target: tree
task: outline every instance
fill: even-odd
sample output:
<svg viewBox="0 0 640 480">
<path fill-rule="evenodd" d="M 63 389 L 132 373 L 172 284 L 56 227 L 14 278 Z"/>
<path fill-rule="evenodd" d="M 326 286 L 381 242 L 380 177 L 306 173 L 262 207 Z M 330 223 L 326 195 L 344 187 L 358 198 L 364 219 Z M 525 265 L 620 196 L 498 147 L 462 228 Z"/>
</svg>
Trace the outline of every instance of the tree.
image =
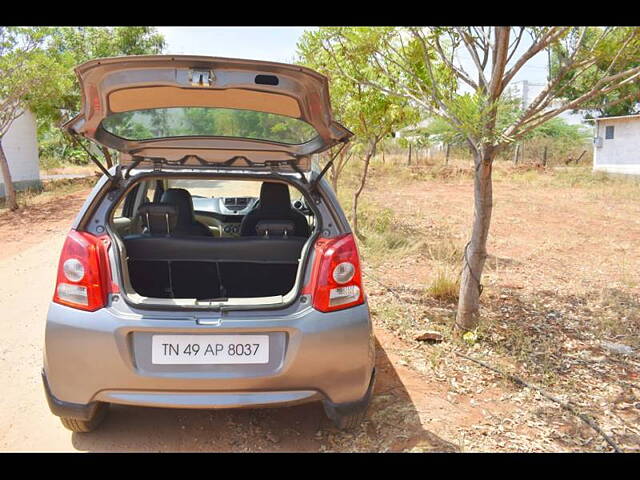
<svg viewBox="0 0 640 480">
<path fill-rule="evenodd" d="M 15 190 L 9 166 L 2 145 L 2 140 L 13 123 L 17 119 L 28 109 L 34 109 L 36 104 L 44 104 L 59 96 L 64 85 L 62 69 L 56 61 L 44 51 L 44 44 L 52 29 L 44 28 L 0 27 L 0 167 L 5 187 L 6 202 L 9 209 L 14 210 L 18 208 Z"/>
<path fill-rule="evenodd" d="M 564 96 L 569 99 L 575 99 L 587 93 L 593 83 L 603 75 L 619 73 L 640 66 L 640 40 L 635 36 L 630 34 L 631 27 L 621 27 L 610 31 L 605 35 L 601 29 L 595 28 L 585 28 L 583 42 L 588 46 L 598 49 L 598 54 L 593 63 L 583 70 L 567 74 L 561 83 L 565 91 Z M 581 105 L 582 109 L 590 110 L 598 116 L 612 116 L 636 114 L 640 112 L 640 78 L 635 78 L 609 93 L 593 97 Z M 551 47 L 551 60 L 552 76 L 566 61 L 568 53 L 564 45 L 558 44 Z"/>
<path fill-rule="evenodd" d="M 353 143 L 347 144 L 340 150 L 330 168 L 330 180 L 334 191 L 337 195 L 339 188 L 339 183 L 338 181 L 344 169 L 344 168 L 354 155 Z"/>
<path fill-rule="evenodd" d="M 17 209 L 17 203 L 8 163 L 2 148 L 2 139 L 12 124 L 27 108 L 34 112 L 38 121 L 38 131 L 40 139 L 46 138 L 48 148 L 61 154 L 73 150 L 58 128 L 61 122 L 78 113 L 80 106 L 80 92 L 73 70 L 76 65 L 92 58 L 108 56 L 160 53 L 164 47 L 163 37 L 150 27 L 61 27 L 57 28 L 35 27 L 0 27 L 0 166 L 5 184 L 7 203 L 10 209 Z M 107 149 L 102 150 L 109 163 L 111 157 Z"/>
<path fill-rule="evenodd" d="M 325 46 L 339 40 L 341 34 L 348 30 L 358 31 L 362 28 L 350 27 L 345 29 L 329 28 L 305 32 L 297 47 L 301 63 L 329 77 L 332 104 L 335 117 L 354 133 L 357 142 L 348 153 L 343 149 L 339 163 L 334 167 L 333 183 L 337 187 L 337 177 L 351 155 L 357 151 L 363 150 L 363 167 L 359 184 L 353 195 L 352 218 L 353 229 L 358 238 L 365 238 L 359 229 L 357 215 L 359 198 L 365 188 L 370 162 L 375 155 L 380 142 L 396 130 L 415 121 L 417 112 L 406 99 L 389 96 L 380 90 L 353 78 L 357 73 L 359 78 L 372 78 L 375 72 L 371 65 L 366 63 L 367 55 L 361 56 L 361 61 L 355 56 L 348 61 L 343 56 L 349 51 L 339 46 L 335 49 L 329 50 Z M 362 46 L 367 51 L 376 47 L 376 38 L 372 37 L 371 44 Z"/>
<path fill-rule="evenodd" d="M 51 30 L 48 42 L 48 54 L 60 64 L 64 72 L 64 77 L 61 92 L 52 103 L 49 99 L 34 103 L 33 108 L 38 118 L 38 131 L 40 139 L 47 138 L 48 154 L 62 156 L 65 152 L 74 151 L 77 147 L 70 143 L 70 139 L 58 128 L 61 123 L 77 114 L 80 108 L 81 93 L 74 72 L 74 67 L 91 59 L 127 55 L 160 54 L 165 46 L 164 37 L 152 27 L 127 26 L 125 27 L 59 27 Z M 107 148 L 101 148 L 109 165 L 111 156 Z"/>
<path fill-rule="evenodd" d="M 464 250 L 458 307 L 455 325 L 462 331 L 475 329 L 479 321 L 479 298 L 482 291 L 481 278 L 487 254 L 486 248 L 492 213 L 492 164 L 497 155 L 560 113 L 603 99 L 634 83 L 640 77 L 640 66 L 630 66 L 618 60 L 628 57 L 640 38 L 640 28 L 532 27 L 423 27 L 359 29 L 331 29 L 332 35 L 323 37 L 322 49 L 330 53 L 334 60 L 353 65 L 368 65 L 364 75 L 358 69 L 343 67 L 340 73 L 355 83 L 375 88 L 391 97 L 403 99 L 419 106 L 431 115 L 443 119 L 464 136 L 473 154 L 475 167 L 474 186 L 474 216 L 470 240 Z M 531 103 L 520 111 L 514 110 L 506 88 L 526 64 L 535 56 L 549 50 L 563 53 L 551 70 L 548 83 Z M 585 82 L 582 91 L 573 98 L 567 96 L 568 90 L 581 76 Z M 469 56 L 472 65 L 469 69 L 456 60 L 462 51 Z"/>
</svg>

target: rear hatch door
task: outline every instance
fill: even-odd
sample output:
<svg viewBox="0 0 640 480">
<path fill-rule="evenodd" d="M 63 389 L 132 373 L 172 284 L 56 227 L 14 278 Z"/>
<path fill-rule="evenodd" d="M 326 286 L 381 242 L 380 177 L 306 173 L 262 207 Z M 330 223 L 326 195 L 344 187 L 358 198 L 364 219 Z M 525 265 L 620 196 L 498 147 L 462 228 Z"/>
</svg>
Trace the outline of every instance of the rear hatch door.
<svg viewBox="0 0 640 480">
<path fill-rule="evenodd" d="M 309 171 L 311 167 L 310 156 L 351 138 L 352 133 L 332 118 L 327 78 L 305 67 L 270 62 L 197 56 L 162 55 L 106 58 L 89 61 L 75 68 L 82 90 L 82 108 L 80 114 L 65 124 L 64 128 L 71 133 L 81 135 L 101 145 L 121 152 L 121 165 L 151 160 L 169 165 L 238 164 L 238 158 L 245 167 L 263 166 L 270 162 L 295 162 L 297 170 Z"/>
</svg>

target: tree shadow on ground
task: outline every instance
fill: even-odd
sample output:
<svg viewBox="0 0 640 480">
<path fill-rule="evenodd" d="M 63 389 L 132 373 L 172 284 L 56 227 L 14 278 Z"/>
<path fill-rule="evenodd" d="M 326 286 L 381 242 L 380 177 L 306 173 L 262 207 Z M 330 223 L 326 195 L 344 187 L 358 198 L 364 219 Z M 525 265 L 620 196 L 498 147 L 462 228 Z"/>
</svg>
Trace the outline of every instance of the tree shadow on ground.
<svg viewBox="0 0 640 480">
<path fill-rule="evenodd" d="M 419 415 L 404 384 L 380 343 L 376 341 L 377 353 L 376 367 L 378 375 L 374 394 L 365 423 L 353 432 L 342 432 L 336 429 L 326 417 L 320 403 L 278 408 L 260 409 L 212 410 L 147 408 L 112 405 L 109 414 L 100 429 L 91 433 L 73 434 L 72 441 L 75 448 L 82 451 L 186 451 L 233 452 L 277 451 L 290 452 L 343 451 L 402 451 L 417 447 L 422 451 L 456 451 L 457 447 L 422 427 Z"/>
</svg>

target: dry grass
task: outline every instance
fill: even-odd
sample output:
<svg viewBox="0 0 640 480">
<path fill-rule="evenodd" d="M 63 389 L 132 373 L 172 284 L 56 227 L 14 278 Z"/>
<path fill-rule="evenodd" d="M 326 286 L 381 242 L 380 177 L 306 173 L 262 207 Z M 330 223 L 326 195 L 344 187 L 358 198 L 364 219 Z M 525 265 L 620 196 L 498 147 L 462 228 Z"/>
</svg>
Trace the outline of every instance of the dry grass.
<svg viewBox="0 0 640 480">
<path fill-rule="evenodd" d="M 80 191 L 93 186 L 97 182 L 97 177 L 85 177 L 83 178 L 65 179 L 55 180 L 44 182 L 41 189 L 34 189 L 30 188 L 23 191 L 17 192 L 17 201 L 20 208 L 28 207 L 33 205 L 37 205 L 51 201 L 57 197 L 66 195 Z M 0 214 L 8 211 L 5 199 L 0 197 Z"/>
<path fill-rule="evenodd" d="M 447 266 L 448 267 L 442 267 L 437 270 L 432 281 L 426 290 L 426 293 L 435 299 L 453 303 L 457 302 L 459 294 L 460 284 L 460 277 L 459 272 Z"/>
<path fill-rule="evenodd" d="M 48 164 L 41 161 L 41 168 L 40 172 L 42 176 L 43 174 L 52 175 L 60 174 L 81 175 L 91 175 L 99 170 L 93 163 L 86 165 L 79 165 L 60 163 L 52 164 Z"/>
<path fill-rule="evenodd" d="M 472 213 L 472 168 L 469 161 L 452 159 L 449 166 L 423 163 L 417 166 L 389 165 L 389 155 L 385 166 L 375 162 L 363 200 L 361 223 L 377 240 L 363 245 L 365 267 L 392 288 L 394 293 L 367 282 L 375 322 L 410 343 L 425 330 L 438 330 L 446 336 L 442 347 L 422 345 L 422 367 L 438 375 L 459 377 L 460 361 L 452 356 L 451 349 L 468 349 L 475 355 L 538 384 L 562 398 L 570 398 L 601 425 L 627 451 L 640 451 L 640 410 L 629 406 L 640 405 L 640 259 L 636 253 L 640 248 L 639 207 L 640 183 L 632 178 L 593 173 L 589 165 L 547 168 L 496 161 L 494 172 L 494 213 L 489 241 L 489 255 L 483 276 L 484 292 L 481 298 L 481 325 L 472 346 L 457 342 L 449 334 L 455 315 L 462 248 L 468 239 Z M 551 413 L 546 406 L 536 418 L 544 442 L 539 448 L 546 451 L 554 441 L 560 450 L 587 451 L 606 449 L 600 439 L 569 415 Z M 607 344 L 618 344 L 634 350 L 631 356 L 608 349 Z M 479 381 L 469 380 L 471 391 L 481 387 Z M 378 240 L 398 237 L 399 243 Z M 349 197 L 348 183 L 341 195 Z"/>
</svg>

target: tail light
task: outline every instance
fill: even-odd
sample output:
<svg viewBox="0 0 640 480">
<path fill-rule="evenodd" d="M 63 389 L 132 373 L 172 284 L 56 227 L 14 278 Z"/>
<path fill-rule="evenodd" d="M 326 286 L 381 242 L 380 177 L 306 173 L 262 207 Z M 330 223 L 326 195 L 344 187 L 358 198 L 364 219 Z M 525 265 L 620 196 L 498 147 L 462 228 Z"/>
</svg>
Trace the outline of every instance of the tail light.
<svg viewBox="0 0 640 480">
<path fill-rule="evenodd" d="M 110 242 L 108 235 L 97 237 L 88 233 L 71 230 L 66 238 L 59 261 L 56 286 L 53 301 L 60 304 L 87 311 L 95 311 L 105 306 L 111 283 L 111 276 L 107 252 Z"/>
<path fill-rule="evenodd" d="M 320 311 L 327 312 L 343 309 L 364 303 L 364 294 L 362 284 L 359 256 L 355 240 L 351 233 L 334 238 L 319 238 L 315 245 L 315 255 L 310 282 L 303 290 L 303 294 L 311 294 L 313 298 L 313 307 Z"/>
</svg>

